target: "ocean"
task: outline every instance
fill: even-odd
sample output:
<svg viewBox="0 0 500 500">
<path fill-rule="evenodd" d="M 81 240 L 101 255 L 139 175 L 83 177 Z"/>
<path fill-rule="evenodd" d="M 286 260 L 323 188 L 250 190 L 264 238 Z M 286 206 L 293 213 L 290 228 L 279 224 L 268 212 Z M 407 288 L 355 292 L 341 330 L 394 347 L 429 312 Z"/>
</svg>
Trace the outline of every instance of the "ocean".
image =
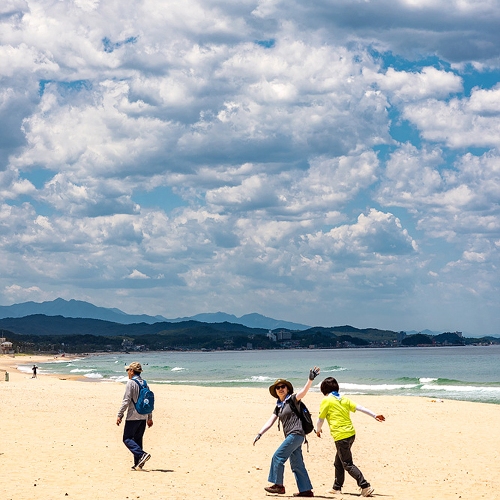
<svg viewBox="0 0 500 500">
<path fill-rule="evenodd" d="M 190 352 L 140 352 L 128 354 L 101 354 L 70 360 L 59 358 L 51 362 L 40 364 L 39 374 L 62 374 L 81 375 L 92 381 L 114 383 L 126 382 L 124 367 L 132 361 L 139 361 L 143 366 L 143 376 L 149 383 L 164 384 L 212 386 L 267 387 L 276 379 L 282 377 L 291 381 L 298 388 L 304 384 L 310 367 L 317 365 L 321 367 L 321 373 L 317 380 L 321 382 L 325 376 L 333 376 L 339 381 L 341 392 L 347 395 L 359 394 L 421 396 L 437 399 L 449 399 L 500 404 L 500 345 L 493 346 L 389 348 L 366 348 L 315 350 L 277 350 Z M 31 364 L 18 367 L 31 374 Z M 311 390 L 319 391 L 316 382 Z"/>
</svg>

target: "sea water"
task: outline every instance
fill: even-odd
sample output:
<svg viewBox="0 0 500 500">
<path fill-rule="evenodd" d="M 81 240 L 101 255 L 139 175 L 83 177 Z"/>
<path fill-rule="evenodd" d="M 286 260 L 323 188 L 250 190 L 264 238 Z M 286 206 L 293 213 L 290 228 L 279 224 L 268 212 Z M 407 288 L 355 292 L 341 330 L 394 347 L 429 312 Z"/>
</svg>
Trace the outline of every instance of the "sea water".
<svg viewBox="0 0 500 500">
<path fill-rule="evenodd" d="M 208 386 L 268 387 L 276 378 L 287 378 L 297 387 L 301 387 L 307 378 L 310 368 L 316 365 L 322 368 L 317 382 L 330 375 L 339 381 L 341 392 L 347 395 L 365 394 L 419 396 L 500 404 L 500 345 L 488 346 L 443 347 L 326 349 L 222 351 L 202 352 L 141 352 L 126 354 L 94 355 L 72 360 L 58 358 L 52 362 L 40 364 L 40 373 L 81 375 L 89 380 L 104 382 L 124 382 L 128 379 L 124 369 L 131 361 L 139 361 L 143 366 L 143 376 L 149 383 Z M 31 373 L 31 365 L 18 367 Z M 320 390 L 316 382 L 311 390 Z"/>
</svg>

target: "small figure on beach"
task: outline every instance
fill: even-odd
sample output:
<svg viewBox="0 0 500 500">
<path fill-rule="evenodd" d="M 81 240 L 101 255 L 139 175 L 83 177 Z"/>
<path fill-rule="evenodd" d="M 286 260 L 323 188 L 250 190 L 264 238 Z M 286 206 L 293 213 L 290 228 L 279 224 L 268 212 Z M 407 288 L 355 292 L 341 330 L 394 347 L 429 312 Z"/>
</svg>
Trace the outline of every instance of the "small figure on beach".
<svg viewBox="0 0 500 500">
<path fill-rule="evenodd" d="M 133 362 L 125 368 L 129 379 L 126 386 L 124 395 L 121 406 L 119 410 L 116 423 L 119 427 L 121 423 L 126 409 L 127 412 L 123 435 L 123 441 L 126 447 L 130 450 L 134 457 L 134 463 L 132 470 L 142 469 L 144 465 L 152 456 L 143 450 L 143 437 L 145 432 L 146 426 L 151 427 L 153 423 L 152 413 L 144 415 L 137 412 L 135 405 L 139 397 L 139 385 L 143 385 L 145 381 L 141 378 L 142 368 L 141 364 L 137 362 Z"/>
<path fill-rule="evenodd" d="M 35 365 L 33 365 L 32 370 L 33 374 L 31 378 L 37 378 L 37 371 L 38 367 Z"/>
<path fill-rule="evenodd" d="M 268 479 L 273 485 L 264 488 L 268 493 L 285 494 L 284 477 L 285 462 L 289 459 L 291 468 L 295 478 L 299 492 L 293 495 L 299 497 L 314 497 L 313 488 L 303 460 L 302 445 L 305 440 L 305 434 L 298 413 L 298 404 L 306 395 L 316 377 L 320 372 L 320 368 L 315 366 L 309 373 L 308 380 L 302 389 L 296 393 L 293 392 L 293 385 L 287 379 L 277 379 L 269 388 L 270 393 L 277 401 L 273 414 L 260 430 L 254 440 L 253 445 L 267 432 L 278 419 L 283 428 L 285 438 L 272 457 Z"/>
<path fill-rule="evenodd" d="M 343 486 L 346 470 L 356 481 L 358 486 L 361 490 L 361 496 L 366 497 L 372 496 L 374 489 L 364 477 L 362 473 L 353 462 L 351 448 L 355 440 L 355 430 L 350 417 L 351 412 L 360 411 L 371 416 L 381 423 L 386 419 L 383 415 L 377 415 L 370 410 L 354 403 L 349 399 L 339 394 L 339 385 L 336 379 L 328 376 L 321 384 L 320 389 L 325 398 L 321 402 L 318 422 L 316 428 L 316 435 L 321 438 L 322 426 L 326 418 L 336 447 L 336 453 L 334 462 L 335 476 L 333 488 L 327 492 L 332 495 L 340 495 Z"/>
</svg>

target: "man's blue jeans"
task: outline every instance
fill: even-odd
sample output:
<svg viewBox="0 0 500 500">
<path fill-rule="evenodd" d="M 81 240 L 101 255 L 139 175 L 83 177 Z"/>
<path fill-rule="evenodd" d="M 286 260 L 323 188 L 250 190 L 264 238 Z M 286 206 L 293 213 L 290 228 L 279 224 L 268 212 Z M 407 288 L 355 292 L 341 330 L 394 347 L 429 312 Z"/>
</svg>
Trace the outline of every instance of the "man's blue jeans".
<svg viewBox="0 0 500 500">
<path fill-rule="evenodd" d="M 299 492 L 311 490 L 312 486 L 311 482 L 304 464 L 301 447 L 304 441 L 304 436 L 293 434 L 289 434 L 273 455 L 268 479 L 272 484 L 284 485 L 284 464 L 289 458 L 292 471 L 294 473 Z"/>
</svg>

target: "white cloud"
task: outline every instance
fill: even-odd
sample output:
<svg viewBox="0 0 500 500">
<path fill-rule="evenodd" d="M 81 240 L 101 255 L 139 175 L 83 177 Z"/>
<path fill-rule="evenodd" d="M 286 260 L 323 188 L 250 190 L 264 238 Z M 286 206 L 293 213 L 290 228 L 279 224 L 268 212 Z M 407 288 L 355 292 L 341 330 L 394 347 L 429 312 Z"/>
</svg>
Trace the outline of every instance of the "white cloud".
<svg viewBox="0 0 500 500">
<path fill-rule="evenodd" d="M 372 151 L 363 151 L 347 156 L 341 156 L 334 158 L 328 158 L 322 157 L 311 160 L 311 165 L 304 177 L 295 181 L 294 189 L 298 194 L 298 203 L 303 205 L 302 209 L 309 209 L 313 207 L 320 210 L 324 210 L 328 207 L 335 207 L 352 199 L 362 190 L 367 188 L 377 180 L 377 176 L 379 164 L 376 154 Z"/>
<path fill-rule="evenodd" d="M 142 118 L 129 115 L 128 86 L 122 83 L 103 82 L 101 98 L 96 101 L 91 93 L 86 93 L 90 100 L 79 103 L 72 102 L 61 106 L 55 93 L 46 92 L 41 100 L 38 112 L 25 120 L 24 126 L 29 147 L 11 163 L 17 168 L 27 168 L 42 163 L 49 169 L 72 172 L 75 177 L 81 179 L 94 174 L 104 177 L 119 173 L 126 175 L 139 163 L 146 162 L 147 166 L 153 155 L 153 165 L 158 149 L 169 147 L 169 140 L 159 142 L 161 138 L 168 137 L 169 124 L 154 118 Z"/>
<path fill-rule="evenodd" d="M 438 101 L 433 99 L 423 103 L 409 105 L 405 108 L 403 116 L 418 128 L 423 138 L 432 141 L 441 142 L 452 148 L 481 147 L 496 148 L 500 147 L 500 122 L 498 118 L 500 111 L 500 86 L 490 90 L 473 89 L 470 98 L 455 98 L 447 102 Z"/>
<path fill-rule="evenodd" d="M 417 101 L 428 98 L 446 98 L 451 94 L 462 91 L 462 82 L 460 77 L 451 72 L 440 71 L 432 67 L 425 67 L 419 72 L 397 71 L 393 68 L 388 68 L 385 74 L 374 74 L 373 77 L 378 84 L 379 88 L 390 93 L 391 96 L 398 101 L 408 102 Z"/>
<path fill-rule="evenodd" d="M 58 65 L 51 61 L 47 55 L 39 52 L 33 47 L 28 47 L 24 42 L 17 47 L 7 46 L 0 46 L 0 76 L 9 78 L 20 73 L 28 74 L 35 70 L 41 72 L 54 72 L 59 69 Z"/>
<path fill-rule="evenodd" d="M 363 259 L 371 255 L 390 256 L 413 253 L 418 249 L 417 244 L 409 235 L 407 230 L 402 228 L 401 222 L 392 214 L 371 209 L 367 215 L 363 214 L 359 216 L 356 224 L 340 226 L 330 230 L 327 234 L 319 233 L 308 237 L 312 248 L 322 248 L 322 252 L 329 254 L 354 254 L 358 258 Z"/>
<path fill-rule="evenodd" d="M 14 199 L 21 195 L 31 195 L 35 194 L 36 190 L 32 183 L 25 179 L 20 179 L 17 171 L 9 169 L 2 172 L 0 169 L 0 197 L 4 199 Z"/>
<path fill-rule="evenodd" d="M 314 32 L 322 27 L 325 36 L 340 44 L 362 43 L 383 51 L 391 51 L 410 60 L 431 55 L 456 63 L 471 62 L 482 62 L 488 64 L 498 64 L 498 52 L 495 48 L 499 41 L 499 33 L 496 28 L 500 19 L 498 5 L 495 0 L 478 2 L 473 0 L 444 2 L 393 0 L 385 0 L 374 2 L 362 0 L 320 0 L 311 4 L 295 1 L 281 2 L 281 6 L 286 9 L 286 15 L 282 9 L 280 15 L 306 26 Z"/>
<path fill-rule="evenodd" d="M 211 191 L 207 192 L 206 198 L 209 203 L 217 205 L 222 205 L 226 207 L 237 206 L 248 210 L 255 209 L 278 204 L 278 199 L 273 186 L 266 176 L 261 175 L 245 178 L 240 186 L 231 187 L 227 186 Z"/>
<path fill-rule="evenodd" d="M 498 69 L 499 11 L 495 2 L 454 1 L 451 6 L 428 1 L 317 1 L 243 0 L 237 3 L 186 0 L 182 2 L 91 0 L 56 2 L 48 0 L 5 0 L 0 7 L 0 216 L 1 300 L 8 302 L 28 298 L 77 298 L 127 310 L 177 316 L 228 308 L 237 315 L 255 311 L 309 323 L 364 322 L 364 326 L 416 328 L 400 322 L 422 321 L 418 303 L 429 305 L 428 321 L 445 321 L 428 300 L 443 291 L 467 323 L 471 296 L 488 303 L 490 318 L 496 318 L 500 237 L 499 87 L 490 84 Z"/>
<path fill-rule="evenodd" d="M 421 150 L 407 144 L 394 152 L 388 162 L 378 195 L 378 200 L 385 205 L 405 207 L 420 214 L 418 224 L 420 229 L 427 230 L 437 236 L 446 234 L 447 238 L 458 233 L 496 233 L 499 227 L 498 217 L 500 212 L 496 201 L 500 195 L 500 158 L 494 150 L 479 157 L 469 153 L 459 157 L 453 168 L 445 168 L 441 149 Z"/>
<path fill-rule="evenodd" d="M 486 258 L 485 254 L 480 253 L 476 252 L 464 252 L 463 256 L 465 260 L 473 262 L 483 262 L 487 259 Z"/>
<path fill-rule="evenodd" d="M 141 272 L 136 269 L 135 269 L 126 277 L 129 279 L 149 279 L 149 276 Z"/>
<path fill-rule="evenodd" d="M 30 300 L 42 301 L 46 299 L 48 294 L 44 293 L 40 288 L 36 286 L 25 287 L 18 285 L 14 284 L 6 287 L 5 286 L 4 293 L 6 297 L 13 302 L 22 302 Z"/>
</svg>

